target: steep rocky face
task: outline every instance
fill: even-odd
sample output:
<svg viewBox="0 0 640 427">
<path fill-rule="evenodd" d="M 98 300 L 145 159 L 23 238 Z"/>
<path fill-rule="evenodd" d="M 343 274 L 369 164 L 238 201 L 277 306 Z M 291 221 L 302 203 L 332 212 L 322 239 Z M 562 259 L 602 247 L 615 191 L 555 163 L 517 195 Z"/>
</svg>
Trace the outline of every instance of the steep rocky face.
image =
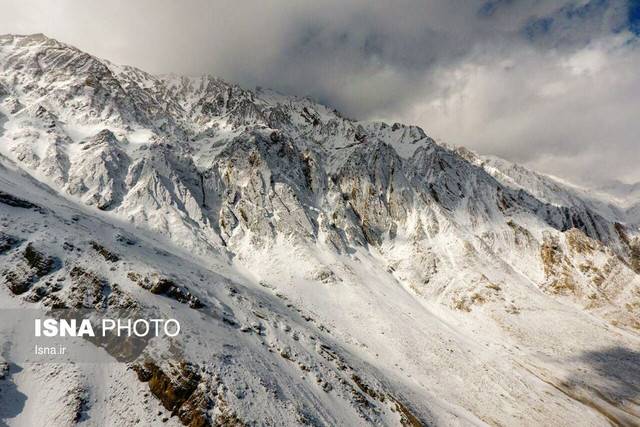
<svg viewBox="0 0 640 427">
<path fill-rule="evenodd" d="M 408 216 L 413 209 L 413 198 L 414 192 L 403 172 L 404 163 L 391 146 L 378 141 L 359 146 L 352 151 L 334 177 L 343 201 L 356 217 L 355 225 L 360 227 L 367 243 L 374 245 L 380 245 L 385 237 L 393 239 L 398 228 L 405 225 Z M 357 239 L 354 243 L 359 243 Z"/>
<path fill-rule="evenodd" d="M 103 130 L 80 145 L 80 154 L 76 156 L 66 172 L 68 176 L 67 192 L 72 195 L 80 195 L 88 205 L 94 205 L 101 210 L 108 210 L 121 203 L 122 198 L 126 191 L 125 178 L 130 162 L 129 158 L 113 134 L 108 130 Z"/>
<path fill-rule="evenodd" d="M 267 138 L 262 134 L 256 133 L 235 140 L 221 151 L 214 164 L 206 173 L 205 187 L 208 198 L 208 207 L 218 209 L 219 219 L 219 229 L 225 241 L 247 230 L 255 240 L 273 240 L 277 234 L 288 236 L 295 236 L 302 241 L 315 239 L 316 233 L 316 215 L 308 208 L 316 204 L 312 192 L 313 184 L 327 180 L 311 168 L 309 154 L 305 154 L 290 140 L 274 136 Z"/>
<path fill-rule="evenodd" d="M 32 244 L 28 244 L 22 253 L 15 257 L 14 268 L 4 270 L 3 274 L 7 288 L 15 295 L 20 295 L 26 292 L 43 277 L 49 274 L 55 269 L 57 262 L 53 257 L 48 256 L 34 248 Z M 20 242 L 12 238 L 14 244 Z"/>
</svg>

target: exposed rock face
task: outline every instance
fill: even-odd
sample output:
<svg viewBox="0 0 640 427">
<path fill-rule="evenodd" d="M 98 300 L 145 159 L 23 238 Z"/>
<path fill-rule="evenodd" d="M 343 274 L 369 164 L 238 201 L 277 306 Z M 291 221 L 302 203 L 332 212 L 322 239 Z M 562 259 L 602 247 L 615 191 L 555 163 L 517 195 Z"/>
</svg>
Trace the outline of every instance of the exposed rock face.
<svg viewBox="0 0 640 427">
<path fill-rule="evenodd" d="M 21 295 L 30 289 L 32 285 L 53 271 L 57 264 L 57 260 L 35 249 L 30 242 L 18 257 L 14 257 L 15 263 L 13 267 L 5 270 L 3 274 L 6 285 L 11 292 L 16 295 Z"/>
<path fill-rule="evenodd" d="M 551 282 L 546 286 L 552 293 L 569 294 L 576 292 L 576 285 L 571 274 L 570 267 L 570 262 L 565 256 L 559 244 L 559 239 L 555 236 L 546 236 L 545 240 L 540 250 L 540 253 L 545 270 L 545 275 Z"/>
<path fill-rule="evenodd" d="M 640 285 L 637 274 L 618 255 L 601 243 L 586 236 L 582 231 L 573 228 L 559 236 L 545 236 L 540 253 L 547 281 L 542 285 L 544 290 L 551 293 L 570 297 L 580 302 L 585 308 L 595 311 L 605 311 L 605 317 L 617 325 L 623 325 L 636 329 L 640 329 L 638 318 L 640 306 Z"/>
<path fill-rule="evenodd" d="M 33 209 L 38 211 L 42 211 L 42 208 L 35 204 L 24 200 L 17 197 L 11 194 L 0 191 L 0 203 L 10 206 L 20 208 L 29 209 Z"/>
<path fill-rule="evenodd" d="M 16 246 L 20 243 L 19 239 L 8 234 L 0 232 L 0 255 L 1 255 L 7 252 Z"/>
<path fill-rule="evenodd" d="M 127 276 L 130 280 L 134 282 L 139 286 L 149 291 L 153 294 L 160 295 L 164 295 L 181 303 L 188 304 L 191 308 L 198 309 L 204 307 L 204 305 L 199 298 L 192 294 L 186 287 L 177 285 L 172 279 L 156 274 L 147 275 L 143 277 L 139 274 L 134 272 L 129 272 Z"/>
<path fill-rule="evenodd" d="M 140 380 L 144 382 L 150 381 L 150 387 L 153 393 L 159 397 L 167 409 L 173 410 L 180 406 L 194 391 L 200 378 L 194 370 L 193 366 L 183 363 L 170 370 L 175 377 L 175 382 L 171 379 L 156 365 L 152 362 L 145 362 L 143 366 L 135 366 L 134 369 L 137 373 Z"/>
<path fill-rule="evenodd" d="M 87 204 L 94 205 L 101 210 L 109 210 L 121 202 L 126 190 L 125 178 L 129 167 L 129 159 L 126 153 L 119 147 L 119 143 L 113 133 L 106 129 L 101 131 L 80 146 L 81 154 L 69 166 L 65 172 L 68 176 L 67 192 L 72 195 L 81 195 Z"/>
<path fill-rule="evenodd" d="M 91 242 L 91 247 L 107 261 L 112 262 L 116 262 L 120 260 L 119 256 L 113 252 L 109 250 L 100 244 L 94 241 Z"/>
<path fill-rule="evenodd" d="M 630 267 L 637 273 L 640 274 L 640 236 L 630 237 L 629 233 L 624 225 L 615 222 L 614 226 L 621 240 L 626 246 L 628 257 Z"/>
<path fill-rule="evenodd" d="M 313 239 L 315 235 L 314 215 L 304 208 L 312 203 L 307 185 L 311 177 L 304 155 L 293 142 L 283 140 L 275 142 L 258 133 L 235 140 L 220 153 L 205 182 L 205 190 L 210 187 L 212 195 L 207 198 L 209 207 L 218 207 L 220 215 L 218 222 L 221 235 L 225 240 L 238 239 L 247 232 L 257 241 L 270 242 L 279 234 L 297 237 L 300 240 Z"/>
<path fill-rule="evenodd" d="M 70 307 L 80 309 L 103 309 L 110 308 L 115 309 L 130 310 L 136 308 L 136 304 L 130 296 L 122 292 L 121 288 L 116 284 L 110 283 L 96 274 L 79 266 L 74 266 L 70 271 L 69 275 L 71 280 L 71 285 L 65 293 L 65 299 Z"/>
<path fill-rule="evenodd" d="M 0 381 L 5 379 L 9 371 L 9 365 L 4 361 L 0 361 Z"/>
<path fill-rule="evenodd" d="M 157 397 L 166 409 L 176 416 L 185 426 L 194 427 L 220 426 L 235 427 L 240 427 L 245 425 L 229 407 L 223 397 L 223 393 L 214 388 L 220 385 L 212 384 L 203 379 L 198 372 L 199 367 L 184 361 L 168 365 L 164 370 L 151 361 L 147 361 L 142 364 L 133 365 L 133 369 L 137 374 L 140 381 L 147 383 L 152 394 Z M 215 415 L 211 418 L 208 414 L 212 409 Z"/>
<path fill-rule="evenodd" d="M 413 190 L 402 172 L 403 162 L 391 146 L 381 143 L 365 145 L 354 150 L 340 169 L 337 176 L 339 189 L 348 206 L 355 215 L 367 243 L 374 245 L 380 245 L 384 237 L 394 237 L 394 229 L 403 226 L 410 211 L 413 207 Z"/>
</svg>

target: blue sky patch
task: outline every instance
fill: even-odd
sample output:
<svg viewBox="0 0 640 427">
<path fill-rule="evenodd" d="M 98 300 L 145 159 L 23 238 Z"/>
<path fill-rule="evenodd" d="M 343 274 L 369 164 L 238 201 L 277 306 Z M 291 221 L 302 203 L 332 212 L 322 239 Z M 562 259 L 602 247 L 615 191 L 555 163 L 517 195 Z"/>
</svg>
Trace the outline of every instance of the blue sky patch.
<svg viewBox="0 0 640 427">
<path fill-rule="evenodd" d="M 636 36 L 640 36 L 640 0 L 629 0 L 628 9 L 628 22 L 629 30 L 635 34 Z"/>
</svg>

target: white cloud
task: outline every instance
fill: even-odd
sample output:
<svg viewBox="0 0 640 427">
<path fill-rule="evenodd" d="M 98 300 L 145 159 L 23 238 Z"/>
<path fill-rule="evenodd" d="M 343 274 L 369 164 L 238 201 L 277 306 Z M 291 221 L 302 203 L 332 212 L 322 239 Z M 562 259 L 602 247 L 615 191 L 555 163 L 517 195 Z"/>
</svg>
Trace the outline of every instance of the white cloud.
<svg viewBox="0 0 640 427">
<path fill-rule="evenodd" d="M 410 121 L 422 124 L 435 136 L 451 143 L 469 146 L 481 152 L 496 154 L 531 166 L 538 170 L 584 182 L 617 179 L 632 181 L 640 181 L 640 121 L 636 118 L 640 107 L 640 80 L 635 70 L 640 69 L 640 46 L 625 33 L 592 43 L 569 55 L 556 51 L 542 51 L 522 46 L 510 53 L 511 61 L 495 61 L 491 56 L 476 58 L 441 71 L 438 80 L 441 85 L 436 95 L 425 102 L 413 104 L 400 114 Z"/>
</svg>

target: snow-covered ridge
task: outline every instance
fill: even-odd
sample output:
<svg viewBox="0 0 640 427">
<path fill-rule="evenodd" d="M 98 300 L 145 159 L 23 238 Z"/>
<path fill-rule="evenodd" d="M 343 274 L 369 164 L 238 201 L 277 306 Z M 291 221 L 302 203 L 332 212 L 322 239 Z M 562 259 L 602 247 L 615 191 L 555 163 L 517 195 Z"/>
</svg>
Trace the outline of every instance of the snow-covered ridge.
<svg viewBox="0 0 640 427">
<path fill-rule="evenodd" d="M 527 191 L 539 199 L 557 206 L 580 206 L 598 213 L 610 220 L 617 221 L 634 225 L 640 224 L 640 219 L 637 215 L 638 195 L 634 193 L 637 186 L 629 185 L 592 188 L 577 185 L 557 177 L 539 173 L 495 156 L 481 155 L 463 147 L 459 147 L 455 150 L 470 162 L 481 167 L 506 186 Z"/>
</svg>

